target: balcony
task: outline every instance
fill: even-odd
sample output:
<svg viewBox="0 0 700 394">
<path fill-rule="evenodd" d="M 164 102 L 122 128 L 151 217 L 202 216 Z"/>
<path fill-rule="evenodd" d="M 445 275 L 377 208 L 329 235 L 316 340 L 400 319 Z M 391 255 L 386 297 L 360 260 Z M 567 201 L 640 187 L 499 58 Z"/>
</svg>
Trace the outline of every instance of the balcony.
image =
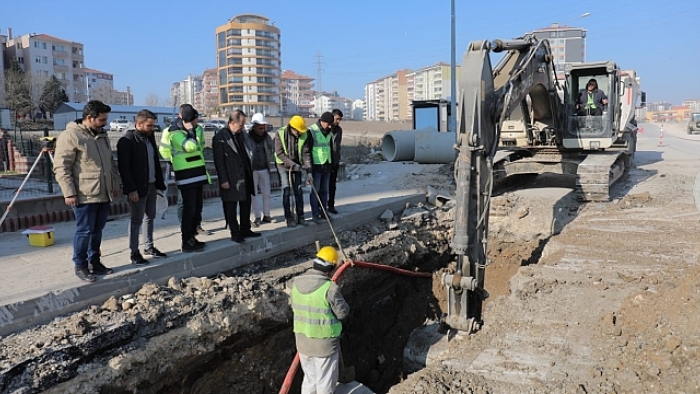
<svg viewBox="0 0 700 394">
<path fill-rule="evenodd" d="M 54 58 L 68 58 L 70 54 L 68 52 L 61 50 L 54 50 L 53 49 L 52 54 Z"/>
<path fill-rule="evenodd" d="M 53 69 L 54 67 L 54 72 L 67 72 L 69 71 L 69 67 L 66 65 L 64 65 L 54 64 Z"/>
</svg>

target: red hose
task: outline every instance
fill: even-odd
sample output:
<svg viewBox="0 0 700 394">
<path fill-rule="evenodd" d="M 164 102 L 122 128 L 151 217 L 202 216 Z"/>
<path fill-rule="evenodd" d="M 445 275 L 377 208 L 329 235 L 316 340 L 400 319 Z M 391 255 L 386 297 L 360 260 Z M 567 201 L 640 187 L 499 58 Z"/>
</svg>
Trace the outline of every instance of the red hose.
<svg viewBox="0 0 700 394">
<path fill-rule="evenodd" d="M 415 272 L 380 264 L 358 261 L 354 261 L 351 263 L 347 262 L 341 265 L 336 271 L 331 279 L 336 282 L 339 278 L 349 266 L 356 266 L 364 268 L 371 268 L 414 277 L 432 277 L 432 274 L 425 272 Z M 288 394 L 295 376 L 300 364 L 299 353 L 297 352 L 290 366 L 280 390 L 278 394 Z"/>
</svg>

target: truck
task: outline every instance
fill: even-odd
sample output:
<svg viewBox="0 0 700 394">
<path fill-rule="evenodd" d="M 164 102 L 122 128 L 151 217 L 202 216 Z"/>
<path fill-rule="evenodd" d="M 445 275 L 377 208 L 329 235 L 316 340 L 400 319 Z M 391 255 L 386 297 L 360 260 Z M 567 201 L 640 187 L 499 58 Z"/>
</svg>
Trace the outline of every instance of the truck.
<svg viewBox="0 0 700 394">
<path fill-rule="evenodd" d="M 447 310 L 441 319 L 441 324 L 461 331 L 474 332 L 481 328 L 483 301 L 489 296 L 484 287 L 487 240 L 491 194 L 495 187 L 509 179 L 527 174 L 557 173 L 574 175 L 576 179 L 575 194 L 584 201 L 607 201 L 610 197 L 610 186 L 620 179 L 633 165 L 637 139 L 635 111 L 639 97 L 643 107 L 646 94 L 638 89 L 640 81 L 634 70 L 621 70 L 614 61 L 568 64 L 561 74 L 557 72 L 548 40 L 539 40 L 532 33 L 510 40 L 472 41 L 463 57 L 459 82 L 458 129 L 456 135 L 457 158 L 455 164 L 456 195 L 454 213 L 454 229 L 450 246 L 456 258 L 455 270 L 443 273 L 441 280 L 447 291 Z M 607 99 L 598 111 L 580 111 L 579 98 L 592 78 Z M 494 68 L 491 62 L 491 53 L 505 52 Z"/>
</svg>

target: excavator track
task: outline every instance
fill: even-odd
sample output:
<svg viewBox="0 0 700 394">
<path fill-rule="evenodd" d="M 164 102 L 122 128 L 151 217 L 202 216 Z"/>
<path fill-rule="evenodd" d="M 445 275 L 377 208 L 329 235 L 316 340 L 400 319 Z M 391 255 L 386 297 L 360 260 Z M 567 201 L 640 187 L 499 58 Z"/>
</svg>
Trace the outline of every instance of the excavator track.
<svg viewBox="0 0 700 394">
<path fill-rule="evenodd" d="M 586 157 L 578 166 L 575 191 L 578 199 L 585 201 L 610 201 L 610 187 L 624 174 L 625 170 L 624 154 L 620 151 L 616 152 L 600 152 L 589 154 Z"/>
<path fill-rule="evenodd" d="M 521 186 L 532 179 L 530 175 L 535 174 L 550 173 L 576 175 L 575 191 L 577 198 L 583 201 L 610 201 L 610 188 L 624 173 L 626 169 L 624 152 L 620 151 L 592 152 L 587 153 L 577 152 L 563 152 L 556 149 L 542 149 L 537 151 L 528 151 L 519 150 L 511 151 L 499 151 L 494 160 L 494 190 L 510 189 Z"/>
</svg>

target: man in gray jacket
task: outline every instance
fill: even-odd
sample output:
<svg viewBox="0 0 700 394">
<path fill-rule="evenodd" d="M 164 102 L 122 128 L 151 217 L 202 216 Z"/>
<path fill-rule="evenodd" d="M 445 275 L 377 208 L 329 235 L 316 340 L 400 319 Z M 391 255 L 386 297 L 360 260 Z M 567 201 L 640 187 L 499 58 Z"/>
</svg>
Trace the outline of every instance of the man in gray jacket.
<svg viewBox="0 0 700 394">
<path fill-rule="evenodd" d="M 63 194 L 66 205 L 72 208 L 76 221 L 73 258 L 76 274 L 82 281 L 95 282 L 95 275 L 105 275 L 113 273 L 112 269 L 104 266 L 100 259 L 100 250 L 102 235 L 110 210 L 110 202 L 120 193 L 116 166 L 113 165 L 112 152 L 107 134 L 103 128 L 106 124 L 111 107 L 97 100 L 91 100 L 84 106 L 82 118 L 68 124 L 65 131 L 61 132 L 57 139 L 55 151 L 54 174 Z"/>
<path fill-rule="evenodd" d="M 333 393 L 338 382 L 340 349 L 340 335 L 342 331 L 342 325 L 341 321 L 349 316 L 349 307 L 338 287 L 329 277 L 338 264 L 338 254 L 334 247 L 325 246 L 319 250 L 313 262 L 312 269 L 294 279 L 291 298 L 294 315 L 294 331 L 302 369 L 304 374 L 301 390 L 303 394 L 311 393 L 326 394 Z"/>
<path fill-rule="evenodd" d="M 253 223 L 256 227 L 264 223 L 272 223 L 271 210 L 271 190 L 273 186 L 276 187 L 276 175 L 278 172 L 274 157 L 274 147 L 273 142 L 267 131 L 267 121 L 262 113 L 257 113 L 252 116 L 251 121 L 252 125 L 249 131 L 245 134 L 247 142 L 250 146 L 253 175 L 255 194 L 252 201 L 252 212 L 255 219 Z M 275 176 L 275 180 L 271 181 L 271 176 Z"/>
</svg>

